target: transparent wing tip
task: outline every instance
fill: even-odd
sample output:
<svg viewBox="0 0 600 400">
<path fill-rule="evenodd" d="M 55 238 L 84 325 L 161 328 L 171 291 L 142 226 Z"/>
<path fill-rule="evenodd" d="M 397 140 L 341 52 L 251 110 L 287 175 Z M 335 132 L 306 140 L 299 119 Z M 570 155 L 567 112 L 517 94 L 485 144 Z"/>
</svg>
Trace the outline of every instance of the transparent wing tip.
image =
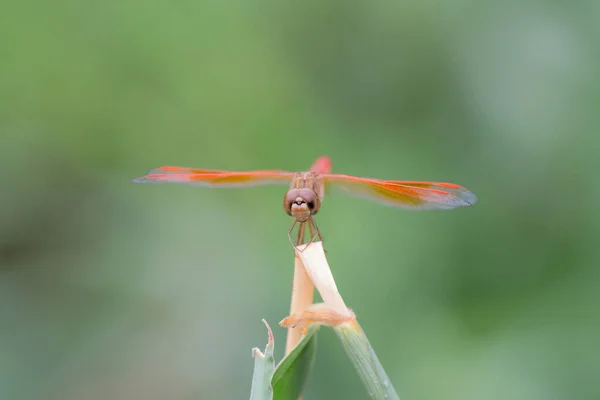
<svg viewBox="0 0 600 400">
<path fill-rule="evenodd" d="M 478 200 L 475 194 L 467 189 L 464 189 L 460 191 L 460 196 L 462 200 L 466 203 L 465 206 L 470 206 L 475 204 Z"/>
<path fill-rule="evenodd" d="M 151 178 L 147 176 L 143 176 L 134 179 L 130 182 L 135 183 L 160 183 L 160 181 Z"/>
</svg>

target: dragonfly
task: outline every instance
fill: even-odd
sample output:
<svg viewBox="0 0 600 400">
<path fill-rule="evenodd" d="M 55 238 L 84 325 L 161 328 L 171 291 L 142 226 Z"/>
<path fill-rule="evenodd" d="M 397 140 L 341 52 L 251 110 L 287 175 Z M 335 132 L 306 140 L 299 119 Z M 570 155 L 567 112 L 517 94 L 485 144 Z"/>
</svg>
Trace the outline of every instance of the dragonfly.
<svg viewBox="0 0 600 400">
<path fill-rule="evenodd" d="M 294 219 L 293 223 L 288 232 L 288 238 L 295 248 L 302 244 L 310 244 L 317 240 L 323 241 L 323 237 L 313 218 L 319 211 L 325 195 L 325 186 L 335 186 L 352 195 L 376 201 L 388 206 L 414 210 L 451 209 L 470 206 L 476 203 L 477 199 L 474 193 L 463 187 L 452 183 L 391 180 L 384 180 L 331 173 L 331 162 L 328 156 L 321 156 L 315 160 L 308 172 L 293 172 L 281 170 L 260 170 L 241 172 L 234 172 L 223 170 L 201 169 L 173 166 L 163 166 L 153 170 L 141 177 L 134 179 L 133 183 L 171 183 L 220 188 L 233 188 L 268 185 L 290 185 L 283 199 L 283 210 Z M 296 225 L 299 225 L 296 237 L 292 240 L 292 233 Z M 306 242 L 306 229 L 308 229 L 309 242 Z"/>
</svg>

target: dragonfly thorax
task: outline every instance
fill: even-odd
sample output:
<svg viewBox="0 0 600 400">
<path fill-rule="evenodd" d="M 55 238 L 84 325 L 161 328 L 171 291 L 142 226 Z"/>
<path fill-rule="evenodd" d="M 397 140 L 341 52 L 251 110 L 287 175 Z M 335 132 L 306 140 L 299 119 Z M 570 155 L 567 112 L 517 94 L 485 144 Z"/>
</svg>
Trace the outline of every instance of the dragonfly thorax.
<svg viewBox="0 0 600 400">
<path fill-rule="evenodd" d="M 310 217 L 318 212 L 320 205 L 320 201 L 318 195 L 314 190 L 307 188 L 302 188 L 300 189 L 290 189 L 284 197 L 283 204 L 284 209 L 288 215 L 292 216 L 297 222 L 306 222 Z"/>
</svg>

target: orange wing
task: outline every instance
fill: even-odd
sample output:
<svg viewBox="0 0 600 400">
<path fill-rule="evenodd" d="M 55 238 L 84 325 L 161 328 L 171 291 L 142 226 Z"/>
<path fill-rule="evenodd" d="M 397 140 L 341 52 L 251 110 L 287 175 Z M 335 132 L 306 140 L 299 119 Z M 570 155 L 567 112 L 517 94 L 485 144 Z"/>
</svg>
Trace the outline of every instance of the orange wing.
<svg viewBox="0 0 600 400">
<path fill-rule="evenodd" d="M 355 177 L 346 175 L 328 174 L 323 176 L 326 183 L 330 183 L 345 190 L 351 194 L 373 200 L 391 206 L 412 209 L 450 209 L 473 205 L 477 200 L 476 196 L 468 190 L 458 185 L 449 183 L 433 182 L 401 181 L 389 181 Z"/>
<path fill-rule="evenodd" d="M 201 186 L 225 188 L 279 184 L 288 185 L 295 174 L 287 171 L 269 170 L 242 172 L 233 172 L 218 170 L 199 169 L 171 166 L 164 166 L 151 171 L 146 175 L 133 180 L 134 183 L 175 183 Z"/>
<path fill-rule="evenodd" d="M 319 156 L 313 163 L 309 170 L 311 172 L 315 172 L 319 174 L 329 174 L 331 171 L 332 167 L 330 159 L 326 156 Z"/>
</svg>

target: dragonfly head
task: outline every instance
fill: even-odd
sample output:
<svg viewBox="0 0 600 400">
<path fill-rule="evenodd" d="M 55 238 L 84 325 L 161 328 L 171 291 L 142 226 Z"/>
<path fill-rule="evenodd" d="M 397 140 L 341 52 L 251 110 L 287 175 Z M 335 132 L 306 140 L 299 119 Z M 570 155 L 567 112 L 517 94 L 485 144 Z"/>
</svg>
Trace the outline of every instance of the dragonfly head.
<svg viewBox="0 0 600 400">
<path fill-rule="evenodd" d="M 308 220 L 311 215 L 315 215 L 318 211 L 320 207 L 320 201 L 319 197 L 315 191 L 309 188 L 302 188 L 300 189 L 292 189 L 288 191 L 284 197 L 283 204 L 284 209 L 288 215 L 292 216 L 297 222 L 304 222 Z"/>
</svg>

